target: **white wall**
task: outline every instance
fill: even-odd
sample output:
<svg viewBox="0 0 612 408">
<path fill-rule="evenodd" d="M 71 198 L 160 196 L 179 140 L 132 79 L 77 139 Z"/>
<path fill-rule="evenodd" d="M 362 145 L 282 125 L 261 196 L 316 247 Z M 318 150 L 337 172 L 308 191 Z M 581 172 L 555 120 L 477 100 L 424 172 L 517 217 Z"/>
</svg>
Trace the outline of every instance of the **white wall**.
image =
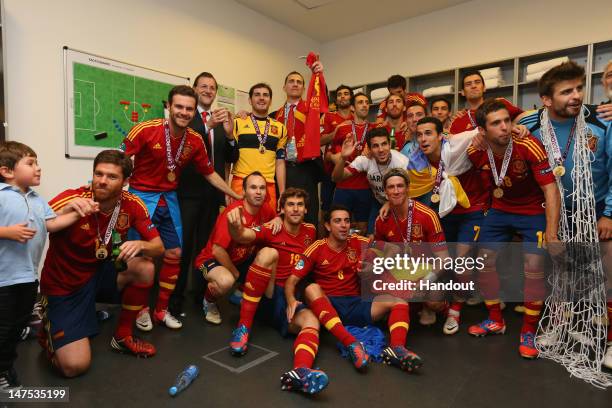
<svg viewBox="0 0 612 408">
<path fill-rule="evenodd" d="M 272 85 L 274 93 L 273 108 L 283 103 L 282 82 L 287 72 L 305 67 L 296 57 L 318 47 L 318 43 L 231 0 L 103 0 L 60 0 L 48 1 L 5 0 L 3 17 L 6 35 L 5 54 L 8 80 L 6 94 L 8 110 L 9 138 L 28 144 L 37 152 L 43 169 L 42 185 L 37 191 L 49 199 L 65 188 L 82 185 L 91 176 L 91 161 L 64 159 L 65 138 L 62 46 L 67 46 L 131 63 L 193 78 L 203 70 L 211 71 L 219 82 L 246 90 L 255 82 L 266 81 Z"/>
<path fill-rule="evenodd" d="M 467 3 L 324 44 L 321 53 L 327 69 L 326 79 L 331 89 L 342 83 L 353 85 L 383 81 L 391 74 L 417 75 L 551 50 L 566 48 L 592 42 L 612 39 L 612 0 L 585 0 L 578 2 L 574 0 L 477 0 Z"/>
</svg>

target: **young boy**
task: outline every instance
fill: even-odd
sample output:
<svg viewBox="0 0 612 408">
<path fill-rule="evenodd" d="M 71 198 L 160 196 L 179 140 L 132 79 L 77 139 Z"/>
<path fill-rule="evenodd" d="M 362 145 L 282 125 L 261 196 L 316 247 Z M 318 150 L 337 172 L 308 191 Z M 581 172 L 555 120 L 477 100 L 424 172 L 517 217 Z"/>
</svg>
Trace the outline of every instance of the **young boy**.
<svg viewBox="0 0 612 408">
<path fill-rule="evenodd" d="M 41 170 L 37 162 L 36 153 L 29 147 L 14 140 L 0 145 L 0 392 L 7 392 L 21 388 L 13 366 L 17 356 L 16 349 L 20 335 L 30 316 L 36 298 L 38 285 L 38 265 L 45 243 L 47 231 L 53 232 L 64 228 L 79 219 L 80 215 L 97 210 L 95 204 L 83 201 L 64 211 L 62 215 L 56 216 L 45 200 L 29 187 L 39 186 Z"/>
</svg>

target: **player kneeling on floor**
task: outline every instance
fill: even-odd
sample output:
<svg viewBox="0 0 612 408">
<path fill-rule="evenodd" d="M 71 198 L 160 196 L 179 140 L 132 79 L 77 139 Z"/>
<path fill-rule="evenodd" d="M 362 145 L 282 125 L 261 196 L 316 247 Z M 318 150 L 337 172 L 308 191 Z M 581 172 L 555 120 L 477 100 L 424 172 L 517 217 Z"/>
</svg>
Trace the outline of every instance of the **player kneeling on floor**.
<svg viewBox="0 0 612 408">
<path fill-rule="evenodd" d="M 132 162 L 124 153 L 114 150 L 100 152 L 94 161 L 94 172 L 91 186 L 65 191 L 50 201 L 50 205 L 58 213 L 69 203 L 73 206 L 89 206 L 92 199 L 98 204 L 100 210 L 82 218 L 68 228 L 50 235 L 50 244 L 42 271 L 41 284 L 43 311 L 43 327 L 38 341 L 46 350 L 53 365 L 66 377 L 74 377 L 87 371 L 91 363 L 91 351 L 89 338 L 97 335 L 99 331 L 96 315 L 96 301 L 112 302 L 120 301 L 122 305 L 118 326 L 111 341 L 111 347 L 118 351 L 145 357 L 153 356 L 156 351 L 153 345 L 132 336 L 133 324 L 139 311 L 147 304 L 149 292 L 154 276 L 154 265 L 151 259 L 162 255 L 164 247 L 157 231 L 151 222 L 144 203 L 136 196 L 123 190 L 132 171 Z M 144 240 L 125 241 L 129 228 L 134 228 Z M 110 242 L 113 235 L 121 238 L 122 244 Z"/>
</svg>

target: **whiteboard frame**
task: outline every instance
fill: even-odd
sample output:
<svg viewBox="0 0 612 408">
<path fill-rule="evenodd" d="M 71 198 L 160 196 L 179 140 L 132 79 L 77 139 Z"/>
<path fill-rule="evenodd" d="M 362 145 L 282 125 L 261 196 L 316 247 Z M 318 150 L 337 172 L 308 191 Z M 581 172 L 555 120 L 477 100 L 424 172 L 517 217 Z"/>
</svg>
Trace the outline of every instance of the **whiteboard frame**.
<svg viewBox="0 0 612 408">
<path fill-rule="evenodd" d="M 74 82 L 73 63 L 76 62 L 108 70 L 126 74 L 130 74 L 144 78 L 177 85 L 189 85 L 190 77 L 177 75 L 136 65 L 64 46 L 63 51 L 64 73 L 64 99 L 65 121 L 65 157 L 71 159 L 93 159 L 99 152 L 109 147 L 80 146 L 75 144 L 74 103 Z"/>
</svg>

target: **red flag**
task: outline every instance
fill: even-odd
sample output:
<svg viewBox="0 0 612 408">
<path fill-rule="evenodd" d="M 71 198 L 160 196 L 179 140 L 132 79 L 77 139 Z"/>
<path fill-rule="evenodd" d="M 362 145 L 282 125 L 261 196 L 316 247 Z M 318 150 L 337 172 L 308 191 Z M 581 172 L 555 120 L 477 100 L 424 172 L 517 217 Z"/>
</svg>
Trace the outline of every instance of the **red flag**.
<svg viewBox="0 0 612 408">
<path fill-rule="evenodd" d="M 320 148 L 320 114 L 328 112 L 328 101 L 324 77 L 321 71 L 318 73 L 313 73 L 308 87 L 306 103 L 308 111 L 305 123 L 305 140 L 302 159 L 306 160 L 309 159 L 319 157 L 321 153 Z M 306 64 L 311 68 L 314 63 L 319 60 L 319 56 L 311 52 L 307 55 Z"/>
</svg>

